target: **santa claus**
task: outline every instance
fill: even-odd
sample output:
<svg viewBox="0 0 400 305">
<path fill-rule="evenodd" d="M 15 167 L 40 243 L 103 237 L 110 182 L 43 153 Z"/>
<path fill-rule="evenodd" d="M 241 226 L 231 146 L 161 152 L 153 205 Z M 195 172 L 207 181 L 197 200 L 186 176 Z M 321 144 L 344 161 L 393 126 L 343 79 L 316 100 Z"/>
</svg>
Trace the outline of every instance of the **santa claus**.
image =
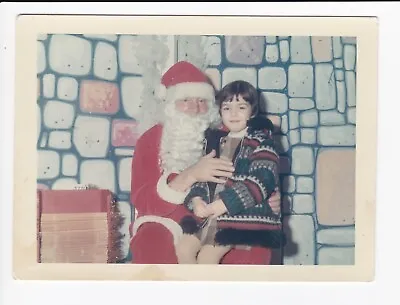
<svg viewBox="0 0 400 305">
<path fill-rule="evenodd" d="M 177 264 L 177 258 L 175 252 L 175 245 L 183 233 L 179 222 L 185 216 L 191 214 L 182 203 L 192 184 L 198 181 L 205 181 L 224 182 L 224 177 L 230 177 L 233 170 L 232 162 L 215 157 L 214 151 L 203 157 L 203 149 L 205 138 L 205 131 L 211 126 L 219 123 L 219 116 L 218 109 L 214 102 L 215 98 L 214 88 L 203 73 L 190 63 L 184 61 L 174 64 L 163 76 L 161 82 L 166 91 L 162 120 L 148 130 L 138 139 L 133 157 L 131 175 L 131 202 L 137 211 L 137 216 L 131 227 L 132 236 L 130 246 L 132 254 L 132 263 L 139 264 Z M 250 249 L 234 249 L 225 256 L 221 264 L 270 264 L 271 253 L 269 249 L 254 247 Z M 279 209 L 280 203 L 280 193 L 270 199 L 271 206 L 275 209 Z"/>
</svg>

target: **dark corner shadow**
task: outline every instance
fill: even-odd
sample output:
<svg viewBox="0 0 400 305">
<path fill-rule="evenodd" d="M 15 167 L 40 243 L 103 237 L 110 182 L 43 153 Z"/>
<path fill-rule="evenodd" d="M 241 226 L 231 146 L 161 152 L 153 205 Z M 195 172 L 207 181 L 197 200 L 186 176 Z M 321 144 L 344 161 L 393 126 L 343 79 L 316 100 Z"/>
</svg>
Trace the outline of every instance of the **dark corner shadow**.
<svg viewBox="0 0 400 305">
<path fill-rule="evenodd" d="M 283 232 L 285 236 L 286 242 L 285 246 L 279 249 L 273 249 L 272 254 L 271 265 L 284 265 L 283 257 L 289 257 L 297 254 L 298 250 L 298 245 L 293 241 L 292 236 L 292 232 L 289 224 L 291 208 L 291 203 L 289 200 L 285 200 L 285 196 L 281 195 L 281 208 L 282 212 Z M 282 133 L 279 127 L 275 126 L 274 132 L 276 149 L 280 152 L 284 151 L 283 148 L 282 137 L 278 136 Z M 267 102 L 264 95 L 260 93 L 259 95 L 260 101 L 260 112 L 264 114 L 268 114 L 268 110 L 266 106 Z M 287 192 L 287 187 L 283 182 L 283 178 L 281 174 L 281 194 L 282 194 Z M 280 165 L 291 168 L 290 165 Z"/>
</svg>

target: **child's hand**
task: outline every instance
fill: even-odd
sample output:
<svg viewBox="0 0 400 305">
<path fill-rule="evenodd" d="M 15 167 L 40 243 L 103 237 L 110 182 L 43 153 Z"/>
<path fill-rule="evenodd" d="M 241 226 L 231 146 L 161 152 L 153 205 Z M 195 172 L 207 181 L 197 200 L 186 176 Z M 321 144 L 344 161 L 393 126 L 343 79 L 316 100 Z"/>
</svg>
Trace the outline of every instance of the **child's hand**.
<svg viewBox="0 0 400 305">
<path fill-rule="evenodd" d="M 207 206 L 210 212 L 208 212 L 214 216 L 212 217 L 218 217 L 226 213 L 227 211 L 227 209 L 225 205 L 221 199 L 218 199 Z"/>
<path fill-rule="evenodd" d="M 201 218 L 205 218 L 209 216 L 210 214 L 210 212 L 207 206 L 206 202 L 199 197 L 195 197 L 194 199 L 193 197 L 193 211 L 196 216 Z"/>
</svg>

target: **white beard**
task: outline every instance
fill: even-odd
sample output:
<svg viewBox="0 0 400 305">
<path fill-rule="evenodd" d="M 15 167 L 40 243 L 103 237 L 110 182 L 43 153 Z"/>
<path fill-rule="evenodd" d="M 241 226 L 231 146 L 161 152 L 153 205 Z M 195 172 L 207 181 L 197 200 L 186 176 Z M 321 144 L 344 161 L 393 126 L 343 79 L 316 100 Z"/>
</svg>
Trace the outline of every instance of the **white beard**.
<svg viewBox="0 0 400 305">
<path fill-rule="evenodd" d="M 161 167 L 163 172 L 171 173 L 172 172 L 178 173 L 194 164 L 201 158 L 203 151 L 204 131 L 209 127 L 211 123 L 215 121 L 215 109 L 212 109 L 211 112 L 203 115 L 190 116 L 175 110 L 175 106 L 174 103 L 167 103 L 165 110 L 165 116 L 163 122 L 163 129 L 160 146 Z"/>
</svg>

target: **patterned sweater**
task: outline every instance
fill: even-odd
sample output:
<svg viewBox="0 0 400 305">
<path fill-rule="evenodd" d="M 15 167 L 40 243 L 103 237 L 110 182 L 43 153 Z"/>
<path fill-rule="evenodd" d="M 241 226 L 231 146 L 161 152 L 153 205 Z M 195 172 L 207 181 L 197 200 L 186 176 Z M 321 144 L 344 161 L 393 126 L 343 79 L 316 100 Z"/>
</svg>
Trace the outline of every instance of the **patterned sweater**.
<svg viewBox="0 0 400 305">
<path fill-rule="evenodd" d="M 218 232 L 216 236 L 216 242 L 220 244 L 237 244 L 256 245 L 268 247 L 278 247 L 282 246 L 281 214 L 274 214 L 268 203 L 269 198 L 279 184 L 279 156 L 275 149 L 274 141 L 272 135 L 273 124 L 266 118 L 258 117 L 249 121 L 247 133 L 241 140 L 233 158 L 235 169 L 233 176 L 227 179 L 223 189 L 216 196 L 223 201 L 227 209 L 227 213 L 217 218 Z M 199 195 L 206 203 L 211 203 L 216 199 L 214 195 L 216 184 L 208 182 L 199 182 L 194 184 L 184 202 L 188 209 L 192 211 L 191 200 Z M 220 144 L 229 133 L 210 130 L 207 134 L 205 146 L 205 154 L 215 148 L 218 157 L 220 152 Z"/>
</svg>

